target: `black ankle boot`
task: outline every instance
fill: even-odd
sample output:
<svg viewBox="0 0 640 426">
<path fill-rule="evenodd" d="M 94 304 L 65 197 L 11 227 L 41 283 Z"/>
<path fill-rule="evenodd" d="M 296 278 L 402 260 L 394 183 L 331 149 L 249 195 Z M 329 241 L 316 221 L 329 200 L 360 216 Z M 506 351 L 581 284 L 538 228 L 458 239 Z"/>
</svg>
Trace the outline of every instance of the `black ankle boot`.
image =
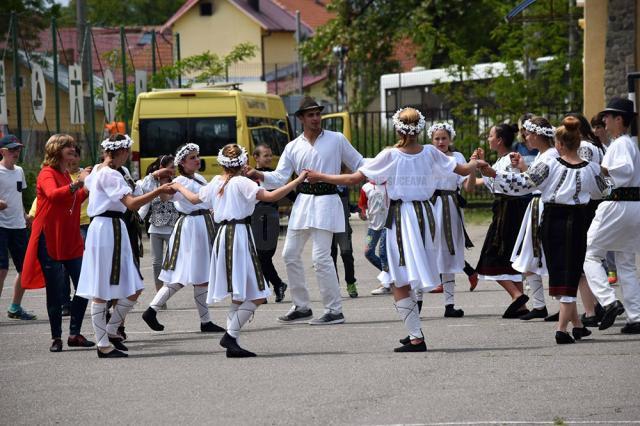
<svg viewBox="0 0 640 426">
<path fill-rule="evenodd" d="M 464 311 L 461 309 L 455 309 L 454 304 L 450 304 L 445 306 L 445 310 L 444 317 L 446 317 L 459 318 L 464 316 Z"/>
<path fill-rule="evenodd" d="M 244 349 L 239 346 L 236 339 L 231 336 L 227 333 L 225 333 L 219 342 L 221 346 L 227 349 L 226 354 L 227 358 L 234 358 L 255 357 L 257 354 Z"/>
<path fill-rule="evenodd" d="M 156 331 L 160 331 L 164 330 L 164 326 L 157 321 L 157 312 L 150 307 L 142 314 L 142 318 L 145 322 L 152 330 Z"/>
</svg>

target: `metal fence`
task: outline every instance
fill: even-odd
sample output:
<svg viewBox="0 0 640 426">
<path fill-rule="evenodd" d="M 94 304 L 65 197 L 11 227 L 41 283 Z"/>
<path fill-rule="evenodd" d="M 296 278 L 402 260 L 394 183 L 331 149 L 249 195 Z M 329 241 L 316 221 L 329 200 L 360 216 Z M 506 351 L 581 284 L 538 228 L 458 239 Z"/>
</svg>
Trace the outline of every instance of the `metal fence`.
<svg viewBox="0 0 640 426">
<path fill-rule="evenodd" d="M 453 146 L 468 159 L 476 148 L 481 147 L 485 149 L 488 161 L 495 161 L 497 157 L 496 153 L 490 152 L 486 143 L 489 130 L 493 125 L 507 121 L 514 122 L 519 118 L 501 115 L 488 115 L 480 108 L 467 112 L 465 122 L 457 118 L 448 110 L 431 110 L 418 108 L 425 114 L 427 128 L 435 122 L 447 122 L 453 125 L 457 133 Z M 375 156 L 384 148 L 395 144 L 398 139 L 393 127 L 392 118 L 395 111 L 364 111 L 364 112 L 349 112 L 350 121 L 351 143 L 365 158 L 371 158 Z M 471 202 L 486 205 L 492 200 L 492 195 L 483 187 L 478 187 L 474 193 L 466 193 L 465 197 Z M 552 108 L 547 106 L 533 109 L 538 113 L 545 116 L 553 123 L 559 123 L 566 112 L 559 108 Z M 333 118 L 324 121 L 323 126 L 327 130 L 342 131 L 344 123 L 341 118 Z M 290 116 L 294 137 L 302 132 L 301 124 L 294 116 Z M 431 143 L 425 130 L 419 137 L 420 143 L 424 144 Z"/>
</svg>

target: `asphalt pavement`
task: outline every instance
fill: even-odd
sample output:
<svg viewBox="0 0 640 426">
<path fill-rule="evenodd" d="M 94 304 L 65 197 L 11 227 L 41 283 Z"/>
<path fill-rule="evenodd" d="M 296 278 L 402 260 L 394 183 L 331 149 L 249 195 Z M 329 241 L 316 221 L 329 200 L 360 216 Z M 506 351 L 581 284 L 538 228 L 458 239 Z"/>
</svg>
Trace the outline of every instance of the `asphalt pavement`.
<svg viewBox="0 0 640 426">
<path fill-rule="evenodd" d="M 51 353 L 44 290 L 28 292 L 22 306 L 38 315 L 38 321 L 9 320 L 3 312 L 0 318 L 0 424 L 7 424 L 299 424 L 421 424 L 460 425 L 497 424 L 640 424 L 640 335 L 621 335 L 624 315 L 611 327 L 572 345 L 555 345 L 553 324 L 540 321 L 504 320 L 500 315 L 509 303 L 508 295 L 494 282 L 481 282 L 473 293 L 464 274 L 456 276 L 456 305 L 465 310 L 464 318 L 444 318 L 443 294 L 427 294 L 422 315 L 428 353 L 396 354 L 392 350 L 406 333 L 393 308 L 391 296 L 371 296 L 377 272 L 362 256 L 367 225 L 354 218 L 352 222 L 359 298 L 349 298 L 342 280 L 345 324 L 328 326 L 282 325 L 275 321 L 291 307 L 288 293 L 283 304 L 271 301 L 260 308 L 241 334 L 241 345 L 259 354 L 257 358 L 227 359 L 218 342 L 222 334 L 201 334 L 191 288 L 185 288 L 175 295 L 157 317 L 166 326 L 163 332 L 152 332 L 140 318 L 155 293 L 147 240 L 142 270 L 147 289 L 127 319 L 129 359 L 98 359 L 94 349 L 67 349 L 68 317 L 63 324 L 65 347 L 62 353 Z M 304 256 L 315 316 L 322 314 L 319 292 L 311 264 L 310 243 Z M 468 252 L 468 262 L 476 263 L 486 226 L 468 227 L 476 247 Z M 0 301 L 1 308 L 6 310 L 10 302 L 14 271 L 10 271 Z M 210 307 L 213 321 L 224 326 L 227 303 Z M 82 334 L 94 340 L 88 311 Z M 274 261 L 286 282 L 280 251 Z M 548 299 L 549 311 L 556 312 L 558 302 Z M 338 267 L 341 279 L 344 271 L 339 260 Z"/>
</svg>

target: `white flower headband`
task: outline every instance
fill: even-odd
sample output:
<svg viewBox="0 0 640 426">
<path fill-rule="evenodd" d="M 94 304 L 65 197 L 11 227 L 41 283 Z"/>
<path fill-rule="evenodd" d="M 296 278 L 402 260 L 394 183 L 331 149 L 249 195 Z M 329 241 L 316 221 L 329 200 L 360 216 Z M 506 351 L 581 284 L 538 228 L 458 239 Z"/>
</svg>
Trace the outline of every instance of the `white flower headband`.
<svg viewBox="0 0 640 426">
<path fill-rule="evenodd" d="M 239 156 L 235 158 L 224 156 L 221 149 L 217 158 L 217 162 L 224 167 L 228 168 L 232 168 L 241 167 L 247 164 L 248 159 L 248 155 L 246 150 L 244 147 L 240 147 L 241 153 Z"/>
<path fill-rule="evenodd" d="M 431 139 L 433 134 L 437 131 L 440 130 L 444 130 L 448 132 L 451 140 L 455 139 L 456 133 L 453 127 L 448 123 L 435 123 L 428 129 L 427 134 L 430 140 Z"/>
<path fill-rule="evenodd" d="M 194 151 L 198 153 L 199 155 L 199 146 L 196 144 L 192 143 L 188 143 L 185 145 L 176 152 L 176 155 L 174 159 L 174 165 L 177 167 L 182 161 L 189 153 Z"/>
<path fill-rule="evenodd" d="M 523 128 L 528 131 L 532 133 L 550 138 L 554 137 L 555 133 L 555 127 L 543 127 L 535 124 L 531 122 L 528 118 L 523 124 Z"/>
<path fill-rule="evenodd" d="M 106 151 L 114 151 L 120 149 L 127 149 L 131 147 L 133 143 L 133 141 L 127 134 L 123 135 L 125 139 L 121 140 L 112 141 L 108 138 L 104 140 L 101 144 L 102 148 Z"/>
<path fill-rule="evenodd" d="M 419 120 L 416 125 L 412 124 L 407 124 L 402 122 L 399 117 L 404 108 L 399 110 L 392 116 L 392 121 L 396 131 L 405 135 L 416 135 L 420 133 L 424 128 L 426 126 L 426 122 L 424 117 L 420 111 L 416 110 L 419 116 Z"/>
</svg>

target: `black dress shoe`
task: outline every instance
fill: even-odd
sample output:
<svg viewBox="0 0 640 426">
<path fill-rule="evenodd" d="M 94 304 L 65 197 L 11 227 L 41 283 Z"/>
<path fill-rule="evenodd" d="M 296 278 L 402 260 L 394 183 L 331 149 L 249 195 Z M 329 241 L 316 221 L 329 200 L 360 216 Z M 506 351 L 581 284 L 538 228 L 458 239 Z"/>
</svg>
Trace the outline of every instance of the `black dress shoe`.
<svg viewBox="0 0 640 426">
<path fill-rule="evenodd" d="M 400 343 L 403 345 L 409 344 L 411 340 L 410 337 L 411 336 L 406 336 L 406 337 L 399 340 L 399 344 Z"/>
<path fill-rule="evenodd" d="M 149 307 L 145 311 L 142 315 L 142 318 L 145 322 L 152 330 L 156 331 L 160 331 L 164 330 L 164 326 L 158 322 L 157 317 L 157 312 L 153 309 Z"/>
<path fill-rule="evenodd" d="M 592 334 L 592 332 L 586 327 L 584 326 L 581 328 L 574 327 L 572 331 L 573 338 L 576 340 L 579 340 Z"/>
<path fill-rule="evenodd" d="M 568 332 L 556 331 L 555 338 L 557 344 L 570 344 L 575 343 L 575 341 Z"/>
<path fill-rule="evenodd" d="M 116 349 L 111 350 L 113 351 L 107 352 L 101 352 L 100 349 L 97 349 L 98 358 L 125 358 L 129 355 Z"/>
<path fill-rule="evenodd" d="M 109 336 L 109 341 L 115 348 L 116 349 L 120 351 L 128 351 L 128 347 L 124 345 L 123 341 L 124 340 L 118 337 L 113 337 Z"/>
<path fill-rule="evenodd" d="M 84 348 L 96 346 L 95 345 L 95 343 L 86 339 L 83 335 L 79 334 L 74 336 L 69 336 L 67 342 L 69 347 L 86 347 Z"/>
<path fill-rule="evenodd" d="M 624 312 L 624 307 L 620 301 L 617 300 L 611 304 L 604 307 L 604 312 L 599 326 L 599 330 L 604 330 L 612 326 L 615 321 L 616 317 Z"/>
<path fill-rule="evenodd" d="M 426 352 L 427 348 L 426 344 L 423 339 L 423 341 L 417 344 L 415 344 L 409 343 L 402 346 L 394 349 L 394 352 Z"/>
<path fill-rule="evenodd" d="M 63 343 L 61 339 L 59 338 L 55 338 L 57 339 L 53 339 L 53 341 L 49 349 L 51 353 L 52 352 L 60 352 L 62 351 Z"/>
<path fill-rule="evenodd" d="M 582 314 L 581 317 L 581 323 L 582 321 L 584 327 L 597 327 L 599 323 L 599 319 L 598 319 L 597 315 L 591 316 L 586 316 L 586 314 Z"/>
<path fill-rule="evenodd" d="M 626 334 L 640 334 L 640 322 L 637 322 L 633 323 L 629 323 L 625 324 L 626 325 L 621 328 L 621 333 Z"/>
<path fill-rule="evenodd" d="M 465 312 L 461 309 L 455 309 L 454 304 L 450 304 L 445 306 L 445 310 L 444 317 L 457 318 L 463 317 Z"/>
<path fill-rule="evenodd" d="M 210 321 L 209 322 L 200 324 L 200 328 L 201 332 L 210 332 L 215 333 L 219 332 L 223 332 L 227 331 L 224 328 L 217 325 Z"/>
<path fill-rule="evenodd" d="M 528 321 L 529 320 L 539 318 L 545 318 L 548 316 L 548 312 L 546 308 L 547 307 L 544 307 L 540 309 L 533 309 L 529 312 L 519 317 L 520 320 Z"/>
<path fill-rule="evenodd" d="M 518 312 L 522 310 L 521 309 L 529 300 L 528 296 L 523 294 L 511 303 L 502 316 L 502 318 L 508 319 L 519 318 L 522 314 Z"/>
<path fill-rule="evenodd" d="M 236 339 L 231 336 L 226 332 L 220 340 L 220 345 L 227 349 L 226 354 L 227 358 L 237 358 L 256 357 L 256 354 L 244 349 L 239 346 Z"/>
<path fill-rule="evenodd" d="M 557 322 L 559 319 L 559 312 L 556 313 L 548 316 L 543 320 L 546 322 Z"/>
</svg>

